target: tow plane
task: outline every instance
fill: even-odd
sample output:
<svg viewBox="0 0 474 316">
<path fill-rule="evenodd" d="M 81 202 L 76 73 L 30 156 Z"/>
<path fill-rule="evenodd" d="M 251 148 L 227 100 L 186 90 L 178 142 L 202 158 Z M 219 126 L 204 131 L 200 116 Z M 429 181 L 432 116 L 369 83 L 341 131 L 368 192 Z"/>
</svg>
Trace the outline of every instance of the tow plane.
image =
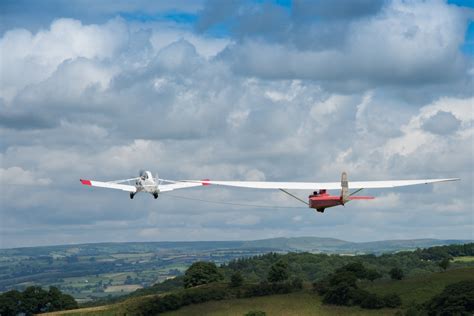
<svg viewBox="0 0 474 316">
<path fill-rule="evenodd" d="M 317 183 L 309 182 L 275 182 L 253 181 L 233 181 L 195 180 L 169 180 L 153 177 L 150 171 L 141 171 L 138 178 L 102 182 L 100 181 L 79 179 L 83 185 L 93 186 L 128 191 L 132 200 L 138 192 L 144 192 L 152 194 L 156 200 L 160 193 L 174 190 L 209 185 L 213 185 L 254 189 L 277 189 L 307 205 L 310 208 L 314 209 L 318 212 L 324 213 L 326 208 L 344 205 L 353 200 L 370 200 L 375 198 L 371 196 L 361 196 L 355 195 L 364 189 L 381 189 L 454 181 L 461 180 L 457 178 L 408 180 L 366 181 L 359 181 L 349 182 L 346 171 L 342 173 L 340 182 L 321 182 Z M 306 201 L 288 191 L 289 190 L 303 190 L 314 192 L 308 196 L 308 201 Z M 330 195 L 327 190 L 340 190 L 340 195 Z"/>
<path fill-rule="evenodd" d="M 112 189 L 116 189 L 129 192 L 130 199 L 133 199 L 136 194 L 140 192 L 150 193 L 156 199 L 158 198 L 160 193 L 174 190 L 200 186 L 205 185 L 205 184 L 196 182 L 174 181 L 172 180 L 160 179 L 157 174 L 154 178 L 150 171 L 139 171 L 139 177 L 127 179 L 109 181 L 105 182 L 92 180 L 79 179 L 83 185 L 99 187 Z"/>
</svg>

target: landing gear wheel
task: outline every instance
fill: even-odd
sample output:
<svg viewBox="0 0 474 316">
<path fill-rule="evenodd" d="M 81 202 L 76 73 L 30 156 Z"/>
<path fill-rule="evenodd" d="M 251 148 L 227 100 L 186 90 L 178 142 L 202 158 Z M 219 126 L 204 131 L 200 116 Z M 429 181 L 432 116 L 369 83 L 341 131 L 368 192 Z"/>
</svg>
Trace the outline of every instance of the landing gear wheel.
<svg viewBox="0 0 474 316">
<path fill-rule="evenodd" d="M 326 208 L 319 208 L 318 207 L 317 212 L 324 213 L 325 209 Z"/>
<path fill-rule="evenodd" d="M 130 192 L 130 199 L 133 199 L 135 194 L 132 192 Z"/>
<path fill-rule="evenodd" d="M 154 198 L 157 199 L 158 197 L 158 193 L 154 192 L 156 193 L 153 193 Z"/>
</svg>

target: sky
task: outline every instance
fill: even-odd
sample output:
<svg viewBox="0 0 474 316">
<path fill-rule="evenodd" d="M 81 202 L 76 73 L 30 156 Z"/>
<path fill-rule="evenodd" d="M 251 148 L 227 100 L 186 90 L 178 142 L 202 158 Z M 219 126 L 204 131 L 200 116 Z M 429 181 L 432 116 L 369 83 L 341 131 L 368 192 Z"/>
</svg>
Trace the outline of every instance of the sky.
<svg viewBox="0 0 474 316">
<path fill-rule="evenodd" d="M 331 237 L 352 241 L 423 238 L 474 239 L 474 84 L 474 9 L 471 1 L 356 0 L 352 1 L 171 1 L 7 0 L 0 2 L 0 248 L 97 242 L 204 240 L 239 240 L 301 236 Z M 460 177 L 460 182 L 383 190 L 365 190 L 363 195 L 375 195 L 374 201 L 356 201 L 320 214 L 280 192 L 208 186 L 164 193 L 156 200 L 149 194 L 139 194 L 131 201 L 126 192 L 81 186 L 79 179 L 111 180 L 135 177 L 142 168 L 167 179 L 195 179 L 322 182 L 339 180 L 342 171 L 347 171 L 350 181 Z M 295 191 L 303 200 L 310 192 Z"/>
</svg>

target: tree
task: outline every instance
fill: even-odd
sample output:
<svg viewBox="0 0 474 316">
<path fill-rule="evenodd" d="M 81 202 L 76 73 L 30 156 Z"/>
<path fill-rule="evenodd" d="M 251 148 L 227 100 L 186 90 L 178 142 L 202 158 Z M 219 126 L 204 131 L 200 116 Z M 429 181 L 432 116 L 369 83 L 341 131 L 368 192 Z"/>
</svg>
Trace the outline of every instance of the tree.
<svg viewBox="0 0 474 316">
<path fill-rule="evenodd" d="M 474 281 L 470 280 L 465 280 L 446 286 L 442 293 L 434 297 L 424 305 L 428 315 L 472 315 L 474 311 Z"/>
<path fill-rule="evenodd" d="M 186 271 L 184 277 L 184 287 L 186 288 L 193 287 L 199 285 L 207 284 L 221 280 L 223 278 L 215 264 L 210 262 L 199 261 L 201 262 L 196 262 L 191 265 Z"/>
<path fill-rule="evenodd" d="M 288 279 L 289 275 L 288 270 L 288 265 L 284 262 L 280 260 L 274 264 L 272 265 L 268 274 L 268 281 L 273 283 L 282 282 Z"/>
<path fill-rule="evenodd" d="M 397 267 L 395 267 L 391 269 L 389 273 L 391 278 L 391 279 L 395 280 L 399 280 L 403 279 L 404 275 L 403 271 L 399 268 Z"/>
<path fill-rule="evenodd" d="M 330 287 L 324 296 L 323 301 L 325 304 L 344 305 L 351 305 L 351 294 L 354 288 L 353 286 L 345 282 L 342 282 L 334 286 Z"/>
<path fill-rule="evenodd" d="M 243 283 L 243 278 L 240 272 L 236 271 L 236 272 L 232 274 L 231 279 L 230 287 L 238 287 L 242 285 Z"/>
<path fill-rule="evenodd" d="M 376 279 L 380 278 L 383 276 L 380 273 L 375 270 L 369 269 L 366 273 L 366 279 L 370 280 L 372 282 Z"/>
<path fill-rule="evenodd" d="M 444 259 L 440 261 L 438 265 L 439 265 L 439 267 L 443 269 L 445 271 L 446 271 L 450 264 L 450 259 L 448 258 L 444 258 Z"/>
</svg>

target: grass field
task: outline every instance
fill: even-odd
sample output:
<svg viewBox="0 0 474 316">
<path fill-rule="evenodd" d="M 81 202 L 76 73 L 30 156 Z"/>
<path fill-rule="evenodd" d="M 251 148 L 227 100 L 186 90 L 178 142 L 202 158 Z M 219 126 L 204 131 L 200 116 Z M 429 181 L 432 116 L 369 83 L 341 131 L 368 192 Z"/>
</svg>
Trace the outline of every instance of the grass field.
<svg viewBox="0 0 474 316">
<path fill-rule="evenodd" d="M 393 309 L 371 310 L 366 310 L 359 308 L 322 305 L 321 298 L 314 294 L 309 292 L 303 292 L 299 293 L 295 293 L 243 299 L 238 299 L 212 302 L 184 307 L 176 311 L 165 313 L 162 315 L 173 316 L 190 316 L 199 315 L 222 316 L 241 316 L 252 310 L 259 310 L 264 311 L 268 315 L 276 316 L 291 315 L 299 316 L 314 315 L 392 315 L 397 311 Z"/>
<path fill-rule="evenodd" d="M 374 293 L 381 294 L 381 295 L 395 293 L 401 297 L 403 305 L 408 305 L 412 303 L 421 303 L 442 292 L 442 291 L 446 285 L 465 280 L 474 280 L 474 268 L 465 268 L 461 269 L 447 270 L 449 271 L 416 276 L 398 281 L 375 282 L 374 284 L 367 284 L 364 288 Z"/>
<path fill-rule="evenodd" d="M 474 256 L 465 256 L 461 257 L 454 257 L 453 260 L 455 262 L 474 262 Z"/>
</svg>

